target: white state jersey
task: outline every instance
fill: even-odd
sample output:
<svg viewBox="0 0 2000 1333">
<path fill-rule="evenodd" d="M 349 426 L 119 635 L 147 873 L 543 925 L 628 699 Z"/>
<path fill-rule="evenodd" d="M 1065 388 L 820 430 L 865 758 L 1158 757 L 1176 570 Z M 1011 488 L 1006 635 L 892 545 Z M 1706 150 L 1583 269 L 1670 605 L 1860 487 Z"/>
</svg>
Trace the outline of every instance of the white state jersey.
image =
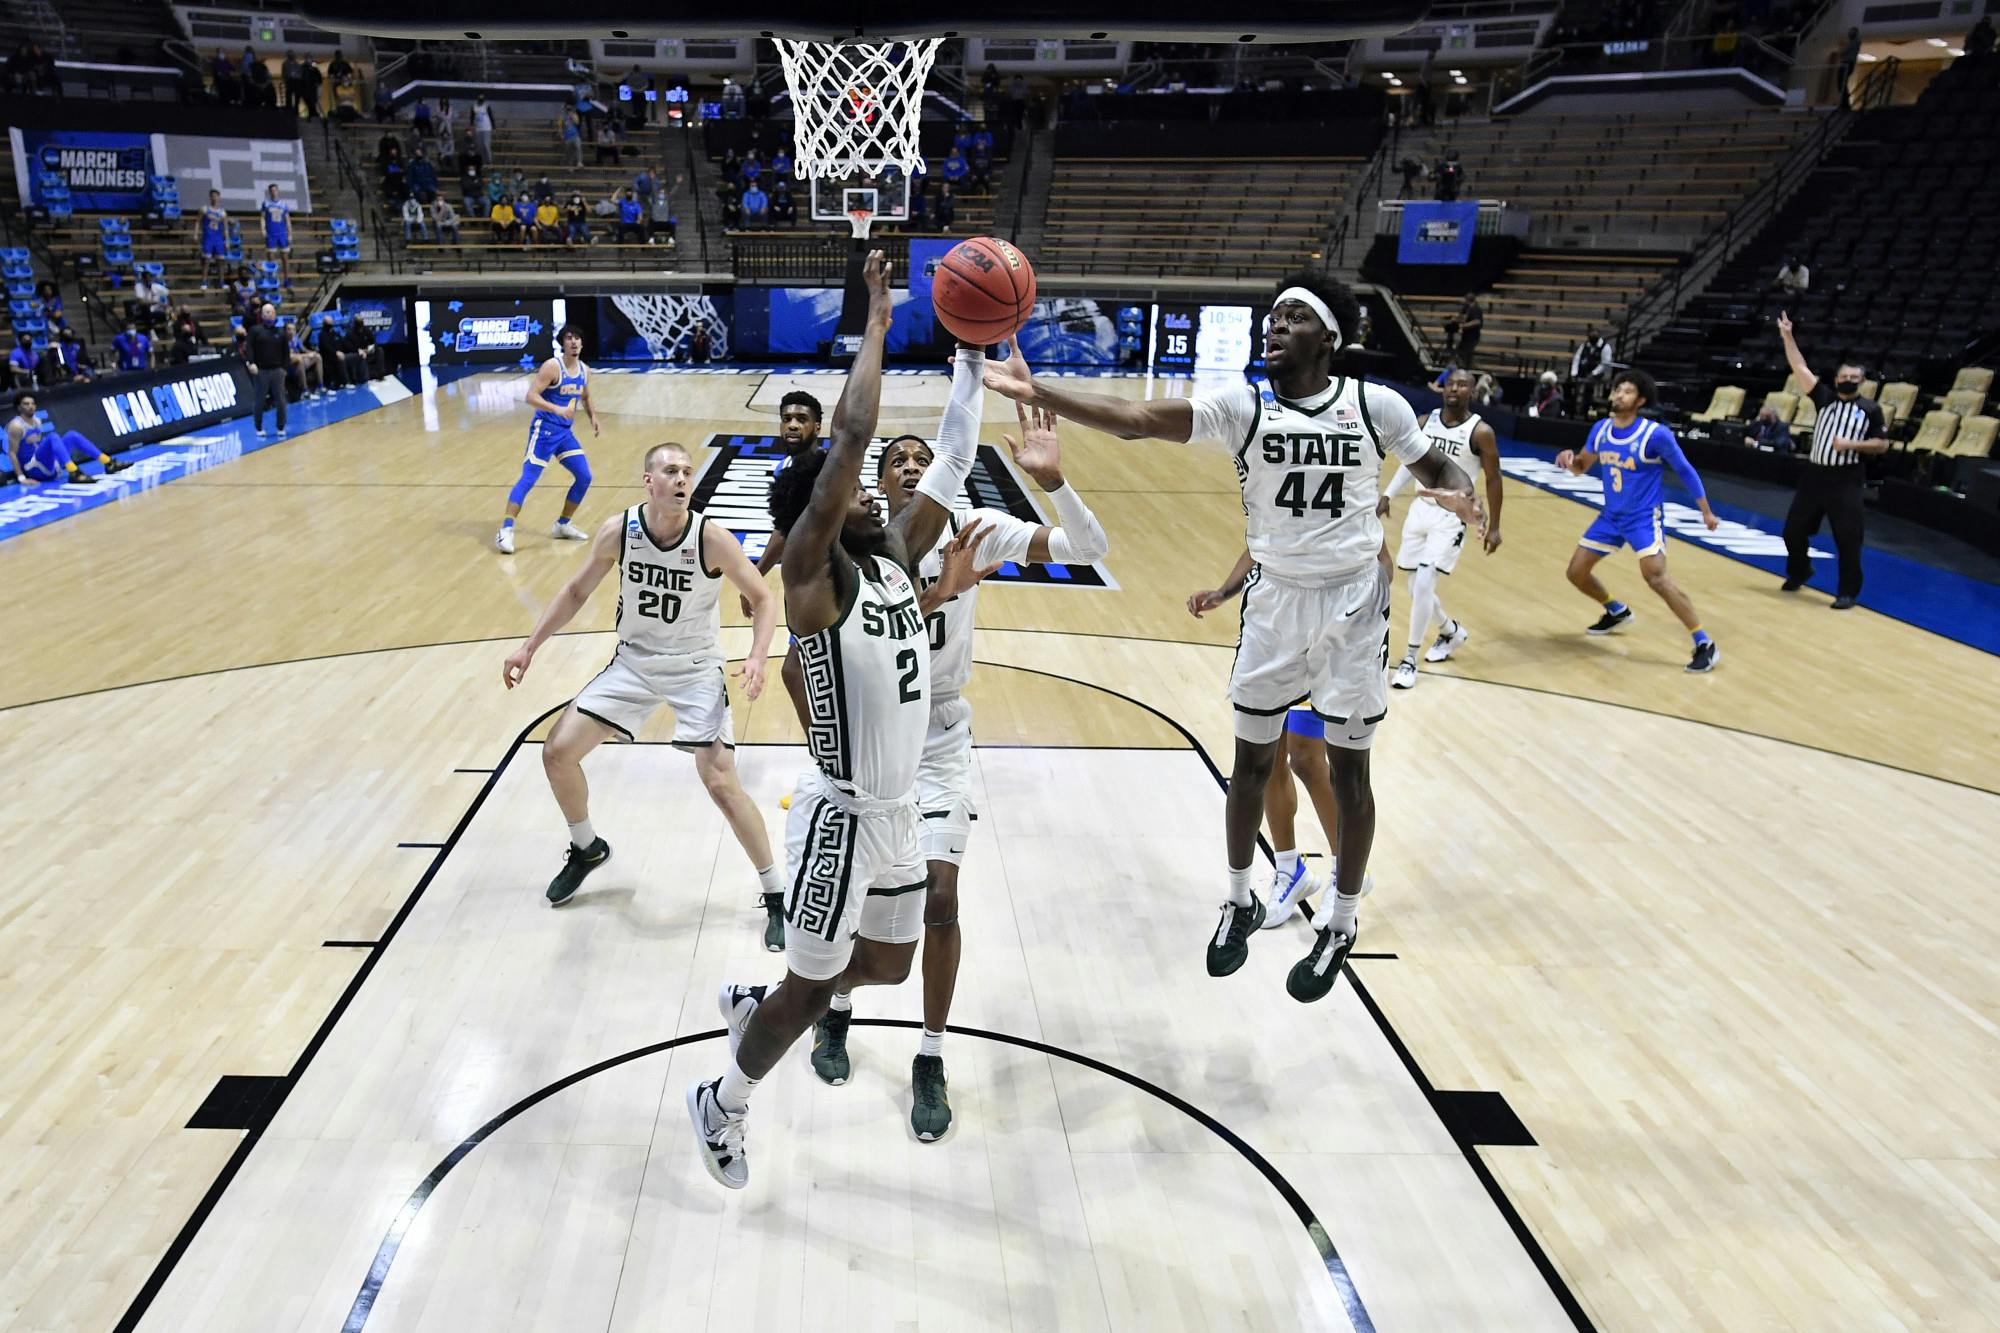
<svg viewBox="0 0 2000 1333">
<path fill-rule="evenodd" d="M 828 628 L 797 638 L 808 712 L 808 748 L 819 770 L 843 792 L 866 799 L 899 800 L 913 792 L 928 725 L 931 672 L 930 654 L 914 581 L 903 567 L 887 557 L 874 557 L 856 567 L 855 594 L 839 619 Z"/>
<path fill-rule="evenodd" d="M 1374 561 L 1384 538 L 1375 510 L 1382 464 L 1388 451 L 1407 464 L 1426 455 L 1430 445 L 1417 428 L 1413 409 L 1395 390 L 1345 377 L 1335 377 L 1322 392 L 1297 402 L 1280 399 L 1268 385 L 1237 384 L 1194 396 L 1191 442 L 1229 450 L 1236 464 L 1247 522 L 1247 546 L 1258 565 L 1283 579 L 1311 584 L 1342 582 Z"/>
<path fill-rule="evenodd" d="M 931 661 L 933 699 L 944 699 L 959 694 L 967 684 L 972 670 L 972 648 L 978 584 L 943 603 L 925 618 Z M 918 563 L 920 587 L 929 587 L 942 576 L 943 549 L 954 536 L 976 521 L 987 527 L 976 556 L 979 566 L 1026 561 L 1034 535 L 1041 527 L 1000 510 L 985 508 L 961 508 L 954 510 L 932 549 Z"/>
<path fill-rule="evenodd" d="M 1450 427 L 1443 422 L 1441 409 L 1434 409 L 1425 417 L 1421 428 L 1426 438 L 1471 478 L 1482 476 L 1482 467 L 1472 442 L 1472 434 L 1483 419 L 1476 413 L 1469 413 L 1464 421 Z M 1417 502 L 1441 508 L 1435 499 L 1419 495 Z"/>
<path fill-rule="evenodd" d="M 620 648 L 645 656 L 710 652 L 718 649 L 720 571 L 706 568 L 701 557 L 706 515 L 691 509 L 684 528 L 663 541 L 646 525 L 643 503 L 631 507 L 624 514 L 619 563 L 619 598 L 615 623 Z"/>
</svg>

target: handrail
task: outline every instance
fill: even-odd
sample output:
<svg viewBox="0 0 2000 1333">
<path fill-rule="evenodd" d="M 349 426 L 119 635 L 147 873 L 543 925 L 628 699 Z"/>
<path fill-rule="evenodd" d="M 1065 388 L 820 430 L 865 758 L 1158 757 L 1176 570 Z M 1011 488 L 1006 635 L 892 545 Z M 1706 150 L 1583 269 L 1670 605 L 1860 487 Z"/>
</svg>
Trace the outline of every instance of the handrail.
<svg viewBox="0 0 2000 1333">
<path fill-rule="evenodd" d="M 1766 178 L 1720 226 L 1706 235 L 1685 260 L 1660 278 L 1626 309 L 1615 345 L 1630 359 L 1643 344 L 1658 336 L 1677 315 L 1685 301 L 1699 293 L 1734 255 L 1763 229 L 1847 133 L 1858 113 L 1889 104 L 1901 62 L 1892 56 L 1873 66 L 1851 108 L 1830 110 L 1773 174 Z"/>
<path fill-rule="evenodd" d="M 697 230 L 696 234 L 701 257 L 701 266 L 704 271 L 710 271 L 710 259 L 708 251 L 708 235 L 702 207 L 707 184 L 699 178 L 694 142 L 696 131 L 691 130 L 679 136 L 683 144 L 688 163 L 686 175 L 690 193 L 690 207 L 693 213 Z M 706 148 L 704 135 L 704 154 Z"/>
<path fill-rule="evenodd" d="M 1010 243 L 1018 245 L 1027 192 L 1027 183 L 1033 170 L 1035 133 L 1031 126 L 1023 125 L 1023 132 L 1016 135 L 1015 140 L 1018 145 L 1025 138 L 1025 144 L 1021 149 L 1023 159 L 1019 171 L 1020 188 L 1015 191 L 1012 203 L 1012 218 L 1007 231 L 1007 238 Z"/>
</svg>

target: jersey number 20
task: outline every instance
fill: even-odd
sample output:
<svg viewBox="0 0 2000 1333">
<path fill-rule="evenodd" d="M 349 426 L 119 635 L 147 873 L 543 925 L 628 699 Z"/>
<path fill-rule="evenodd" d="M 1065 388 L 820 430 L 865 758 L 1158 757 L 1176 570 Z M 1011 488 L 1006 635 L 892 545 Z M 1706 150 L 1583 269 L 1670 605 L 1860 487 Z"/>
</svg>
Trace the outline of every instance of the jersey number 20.
<svg viewBox="0 0 2000 1333">
<path fill-rule="evenodd" d="M 642 616 L 655 616 L 668 624 L 677 620 L 682 606 L 681 598 L 673 594 L 650 589 L 642 589 L 638 595 L 638 613 Z"/>
<path fill-rule="evenodd" d="M 1336 519 L 1342 513 L 1343 493 L 1343 474 L 1336 472 L 1325 474 L 1309 502 L 1306 497 L 1306 472 L 1293 472 L 1286 475 L 1280 484 L 1276 496 L 1276 503 L 1296 517 L 1304 517 L 1311 510 L 1323 511 Z"/>
</svg>

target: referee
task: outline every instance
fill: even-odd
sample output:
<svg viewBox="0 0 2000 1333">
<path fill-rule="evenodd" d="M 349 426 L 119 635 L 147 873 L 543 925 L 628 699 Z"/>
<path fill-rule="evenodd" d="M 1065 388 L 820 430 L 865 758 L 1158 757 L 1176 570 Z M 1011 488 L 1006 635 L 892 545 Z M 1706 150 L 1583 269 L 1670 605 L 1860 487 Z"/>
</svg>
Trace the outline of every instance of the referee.
<svg viewBox="0 0 2000 1333">
<path fill-rule="evenodd" d="M 1788 557 L 1783 591 L 1796 592 L 1812 575 L 1809 543 L 1824 521 L 1829 521 L 1838 554 L 1838 585 L 1832 608 L 1844 610 L 1855 606 L 1862 583 L 1864 454 L 1883 453 L 1890 447 L 1882 411 L 1876 402 L 1859 396 L 1865 373 L 1859 364 L 1840 363 L 1830 387 L 1810 370 L 1797 345 L 1788 314 L 1780 312 L 1777 321 L 1789 367 L 1818 410 L 1809 456 L 1782 530 Z"/>
</svg>

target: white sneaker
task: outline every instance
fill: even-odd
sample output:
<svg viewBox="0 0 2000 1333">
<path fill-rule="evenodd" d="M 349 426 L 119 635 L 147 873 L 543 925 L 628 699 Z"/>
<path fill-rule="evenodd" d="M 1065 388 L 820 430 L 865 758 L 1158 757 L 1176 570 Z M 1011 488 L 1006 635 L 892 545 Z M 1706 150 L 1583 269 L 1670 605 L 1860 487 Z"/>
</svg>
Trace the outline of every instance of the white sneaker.
<svg viewBox="0 0 2000 1333">
<path fill-rule="evenodd" d="M 705 1167 L 714 1179 L 728 1188 L 741 1189 L 747 1185 L 748 1172 L 745 1145 L 746 1112 L 727 1113 L 716 1102 L 717 1079 L 690 1085 L 686 1095 L 686 1102 Z"/>
<path fill-rule="evenodd" d="M 1304 858 L 1300 858 L 1293 873 L 1289 874 L 1281 870 L 1275 872 L 1268 897 L 1265 918 L 1259 929 L 1275 929 L 1291 918 L 1297 911 L 1299 901 L 1313 893 L 1318 883 L 1308 870 Z"/>
<path fill-rule="evenodd" d="M 1454 621 L 1449 632 L 1441 632 L 1436 641 L 1424 656 L 1424 661 L 1433 663 L 1447 660 L 1455 650 L 1464 644 L 1469 637 L 1469 632 L 1461 622 Z"/>
<path fill-rule="evenodd" d="M 1390 684 L 1393 689 L 1405 690 L 1413 688 L 1418 678 L 1418 668 L 1413 658 L 1405 657 L 1395 669 Z"/>
<path fill-rule="evenodd" d="M 515 547 L 512 527 L 504 527 L 497 532 L 494 541 L 495 548 L 499 553 L 511 555 L 515 553 Z"/>
<path fill-rule="evenodd" d="M 767 987 L 724 984 L 719 992 L 718 1006 L 727 1027 L 732 1055 L 737 1050 L 749 1018 L 766 996 Z"/>
<path fill-rule="evenodd" d="M 566 521 L 559 521 L 551 528 L 551 536 L 557 540 L 589 541 L 589 534 L 573 523 Z"/>
</svg>

